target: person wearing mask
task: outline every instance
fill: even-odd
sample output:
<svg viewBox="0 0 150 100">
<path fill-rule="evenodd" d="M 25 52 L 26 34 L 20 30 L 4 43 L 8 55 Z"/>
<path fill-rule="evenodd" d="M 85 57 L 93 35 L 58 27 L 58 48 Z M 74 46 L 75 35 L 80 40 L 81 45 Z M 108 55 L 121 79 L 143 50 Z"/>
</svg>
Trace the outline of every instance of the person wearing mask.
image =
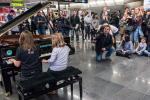
<svg viewBox="0 0 150 100">
<path fill-rule="evenodd" d="M 146 40 L 143 36 L 141 39 L 141 41 L 138 45 L 135 51 L 136 54 L 140 56 L 142 56 L 147 47 Z"/>
<path fill-rule="evenodd" d="M 116 51 L 116 56 L 121 56 L 125 57 L 130 58 L 130 57 L 133 52 L 133 44 L 131 40 L 130 42 L 130 36 L 126 34 L 123 36 L 123 39 L 120 46 L 119 47 Z"/>
<path fill-rule="evenodd" d="M 10 61 L 17 67 L 21 67 L 20 81 L 21 80 L 26 80 L 31 78 L 41 73 L 42 71 L 42 65 L 40 60 L 39 59 L 40 53 L 39 55 L 39 50 L 34 43 L 32 33 L 28 31 L 23 31 L 25 32 L 22 32 L 20 36 L 19 41 L 20 46 L 18 48 L 16 52 L 16 59 L 9 59 L 9 61 Z"/>
<path fill-rule="evenodd" d="M 101 61 L 102 59 L 102 55 L 106 52 L 107 52 L 105 56 L 107 56 L 104 58 L 111 60 L 111 57 L 110 59 L 112 52 L 113 54 L 113 49 L 114 51 L 113 46 L 113 38 L 111 34 L 110 36 L 110 31 L 111 29 L 109 25 L 104 25 L 103 28 L 103 32 L 101 32 L 101 33 L 96 39 L 96 44 L 95 48 L 96 52 L 96 59 L 97 61 Z"/>
<path fill-rule="evenodd" d="M 36 27 L 38 31 L 38 33 L 42 35 L 46 34 L 46 21 L 45 17 L 43 17 L 41 12 L 39 12 L 38 12 L 36 17 L 35 15 L 35 21 Z"/>
<path fill-rule="evenodd" d="M 72 16 L 70 17 L 70 21 L 72 29 L 72 34 L 71 39 L 74 40 L 74 33 L 76 36 L 76 41 L 79 42 L 79 31 L 78 33 L 79 29 L 80 19 L 77 12 L 78 11 L 74 11 Z"/>
</svg>

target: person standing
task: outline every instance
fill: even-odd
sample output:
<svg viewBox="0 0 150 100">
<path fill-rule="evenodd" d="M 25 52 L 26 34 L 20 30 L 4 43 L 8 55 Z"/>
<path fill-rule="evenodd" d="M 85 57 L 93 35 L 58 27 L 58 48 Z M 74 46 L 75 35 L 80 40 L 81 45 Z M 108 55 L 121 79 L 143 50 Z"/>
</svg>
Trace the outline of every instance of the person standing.
<svg viewBox="0 0 150 100">
<path fill-rule="evenodd" d="M 81 15 L 81 19 L 80 26 L 82 34 L 82 40 L 84 40 L 84 15 Z"/>
<path fill-rule="evenodd" d="M 74 11 L 72 16 L 70 17 L 70 21 L 72 29 L 72 32 L 71 39 L 74 40 L 74 33 L 76 36 L 76 40 L 78 43 L 79 39 L 79 31 L 78 33 L 79 29 L 80 19 L 78 15 L 77 11 Z"/>
<path fill-rule="evenodd" d="M 13 16 L 15 12 L 12 10 L 11 10 L 7 16 L 6 20 L 7 18 L 7 22 L 11 21 L 11 19 L 12 21 L 14 17 Z"/>
<path fill-rule="evenodd" d="M 99 19 L 98 15 L 95 15 L 93 18 L 92 23 L 91 27 L 92 25 L 91 30 L 91 41 L 94 41 L 96 36 L 97 31 L 99 27 Z"/>
<path fill-rule="evenodd" d="M 90 35 L 92 22 L 92 17 L 90 13 L 89 13 L 85 16 L 84 20 L 85 24 L 85 40 L 90 40 Z"/>
<path fill-rule="evenodd" d="M 11 10 L 9 14 L 7 16 L 7 22 L 12 21 L 16 16 L 15 11 L 13 10 Z M 20 27 L 16 26 L 14 27 L 13 27 L 11 31 L 11 35 L 17 35 L 15 34 L 19 33 L 19 28 Z"/>
<path fill-rule="evenodd" d="M 36 34 L 36 27 L 35 20 L 35 16 L 32 16 L 31 19 L 31 30 L 32 34 Z"/>
<path fill-rule="evenodd" d="M 57 32 L 61 32 L 64 37 L 69 37 L 70 26 L 71 28 L 69 20 L 66 18 L 65 17 L 63 13 L 61 11 L 60 16 L 60 17 L 56 19 L 54 23 L 55 25 L 55 31 Z"/>
<path fill-rule="evenodd" d="M 38 31 L 38 33 L 42 35 L 46 34 L 46 21 L 45 17 L 43 17 L 41 12 L 38 12 L 36 17 L 35 18 L 36 27 Z"/>
</svg>

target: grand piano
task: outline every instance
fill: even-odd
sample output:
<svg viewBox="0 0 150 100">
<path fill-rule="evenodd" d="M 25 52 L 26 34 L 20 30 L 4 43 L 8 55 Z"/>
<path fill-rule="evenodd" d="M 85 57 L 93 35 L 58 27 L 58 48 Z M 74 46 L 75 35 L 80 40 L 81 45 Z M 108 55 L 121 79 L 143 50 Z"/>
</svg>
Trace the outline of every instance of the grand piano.
<svg viewBox="0 0 150 100">
<path fill-rule="evenodd" d="M 46 2 L 42 3 L 39 3 L 34 6 L 33 7 L 22 14 L 18 16 L 12 20 L 6 23 L 0 27 L 0 71 L 2 79 L 2 84 L 4 88 L 6 93 L 12 93 L 11 80 L 11 75 L 15 81 L 15 71 L 19 69 L 17 69 L 15 68 L 13 64 L 12 64 L 7 60 L 10 58 L 15 58 L 16 52 L 17 47 L 18 49 L 19 43 L 19 35 L 7 35 L 6 33 L 16 26 L 20 24 L 26 20 L 28 19 L 39 11 L 43 10 L 45 8 L 51 4 L 50 2 Z M 52 49 L 51 42 L 51 36 L 49 35 L 33 35 L 35 43 L 39 46 L 40 50 L 40 54 L 41 54 L 40 58 L 46 58 L 50 57 Z M 74 53 L 74 50 L 72 46 L 71 48 L 70 42 L 70 38 L 68 37 L 64 37 L 64 39 L 66 43 L 73 51 L 69 52 L 72 54 Z"/>
</svg>

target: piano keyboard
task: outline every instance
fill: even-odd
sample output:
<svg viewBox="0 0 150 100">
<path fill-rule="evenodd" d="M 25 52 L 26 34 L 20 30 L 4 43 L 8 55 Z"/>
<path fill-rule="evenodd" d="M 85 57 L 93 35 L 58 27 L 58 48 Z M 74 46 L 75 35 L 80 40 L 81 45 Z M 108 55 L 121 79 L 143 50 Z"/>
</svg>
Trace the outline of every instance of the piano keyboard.
<svg viewBox="0 0 150 100">
<path fill-rule="evenodd" d="M 51 53 L 45 53 L 47 54 L 43 54 L 39 57 L 42 58 L 51 56 Z"/>
</svg>

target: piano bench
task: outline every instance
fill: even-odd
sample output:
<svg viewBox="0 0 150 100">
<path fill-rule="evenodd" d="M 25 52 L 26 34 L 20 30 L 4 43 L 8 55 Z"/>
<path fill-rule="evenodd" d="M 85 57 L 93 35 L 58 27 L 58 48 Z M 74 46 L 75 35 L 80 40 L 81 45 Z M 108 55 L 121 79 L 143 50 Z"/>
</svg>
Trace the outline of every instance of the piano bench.
<svg viewBox="0 0 150 100">
<path fill-rule="evenodd" d="M 16 82 L 17 92 L 18 92 L 19 100 L 29 100 L 29 99 L 37 97 L 41 95 L 46 94 L 55 90 L 57 90 L 61 88 L 65 87 L 69 85 L 71 86 L 71 93 L 72 95 L 70 96 L 73 96 L 73 84 L 77 82 L 79 82 L 80 99 L 82 99 L 82 77 L 81 77 L 78 75 L 82 73 L 79 69 L 72 67 L 68 67 L 66 70 L 62 71 L 55 76 L 56 75 L 52 75 L 50 72 L 44 72 L 39 75 L 28 80 L 22 81 L 19 82 L 19 81 Z M 57 82 L 57 85 L 56 83 L 55 87 L 50 85 L 52 84 L 50 83 L 54 84 L 52 83 Z"/>
</svg>

